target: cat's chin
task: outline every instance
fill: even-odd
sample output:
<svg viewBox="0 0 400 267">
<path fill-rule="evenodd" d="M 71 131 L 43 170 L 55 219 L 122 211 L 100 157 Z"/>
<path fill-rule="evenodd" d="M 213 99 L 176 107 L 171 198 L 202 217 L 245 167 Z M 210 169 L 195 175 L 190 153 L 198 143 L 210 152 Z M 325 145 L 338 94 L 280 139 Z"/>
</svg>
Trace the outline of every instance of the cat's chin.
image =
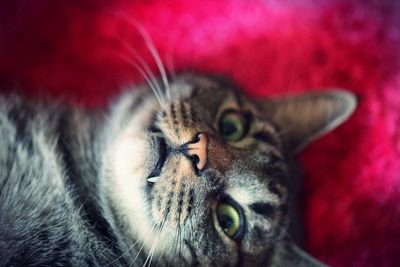
<svg viewBox="0 0 400 267">
<path fill-rule="evenodd" d="M 117 217 L 125 219 L 123 221 L 125 234 L 129 235 L 128 241 L 139 239 L 144 241 L 144 250 L 152 250 L 157 256 L 157 251 L 168 250 L 169 243 L 165 242 L 165 247 L 163 241 L 169 238 L 159 236 L 154 226 L 151 214 L 149 199 L 149 190 L 151 190 L 151 184 L 147 179 L 159 176 L 165 159 L 162 155 L 163 145 L 158 138 L 151 137 L 145 130 L 138 131 L 132 127 L 128 127 L 122 131 L 109 148 L 104 159 L 107 163 L 108 167 L 108 179 L 105 183 L 112 205 L 119 216 Z M 151 247 L 157 239 L 157 249 Z"/>
<path fill-rule="evenodd" d="M 106 166 L 107 177 L 102 186 L 105 190 L 114 211 L 118 216 L 118 224 L 122 224 L 123 233 L 129 246 L 132 241 L 141 240 L 144 250 L 151 251 L 155 256 L 163 252 L 170 251 L 173 242 L 174 231 L 165 228 L 161 233 L 152 210 L 151 193 L 153 186 L 163 174 L 165 167 L 169 165 L 167 158 L 169 154 L 167 146 L 160 137 L 161 132 L 156 129 L 151 130 L 155 114 L 159 114 L 161 108 L 154 98 L 146 98 L 132 115 L 129 104 L 134 100 L 127 97 L 116 108 L 112 117 L 117 121 L 113 139 L 108 146 L 102 164 Z M 190 250 L 183 247 L 182 255 L 190 262 Z M 191 87 L 179 91 L 179 97 L 189 95 Z"/>
<path fill-rule="evenodd" d="M 147 253 L 151 253 L 156 257 L 173 249 L 175 232 L 171 229 L 167 227 L 163 227 L 163 231 L 160 231 L 160 225 L 153 213 L 151 201 L 151 192 L 153 185 L 148 182 L 148 178 L 154 167 L 155 163 L 148 164 L 155 152 L 152 146 L 152 140 L 134 139 L 130 138 L 130 140 L 120 140 L 115 145 L 116 150 L 112 155 L 112 166 L 111 170 L 112 180 L 108 184 L 109 199 L 114 210 L 118 216 L 118 225 L 121 225 L 126 244 L 128 247 L 139 240 L 138 247 Z M 181 255 L 188 262 L 192 261 L 190 250 L 185 246 L 183 246 Z M 135 161 L 130 155 L 134 151 L 140 154 Z"/>
<path fill-rule="evenodd" d="M 157 182 L 160 178 L 161 172 L 168 155 L 168 148 L 164 139 L 162 138 L 155 137 L 150 141 L 151 145 L 149 156 L 149 164 L 151 171 L 148 177 L 147 176 L 148 189 L 150 190 L 153 184 Z"/>
</svg>

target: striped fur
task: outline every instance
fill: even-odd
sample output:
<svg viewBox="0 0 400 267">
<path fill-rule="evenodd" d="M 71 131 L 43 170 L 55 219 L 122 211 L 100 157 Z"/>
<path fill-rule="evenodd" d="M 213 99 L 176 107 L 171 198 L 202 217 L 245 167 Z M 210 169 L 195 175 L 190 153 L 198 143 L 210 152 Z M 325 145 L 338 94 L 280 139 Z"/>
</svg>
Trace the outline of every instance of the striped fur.
<svg viewBox="0 0 400 267">
<path fill-rule="evenodd" d="M 56 104 L 33 103 L 14 96 L 0 97 L 0 266 L 141 266 L 145 265 L 166 266 L 211 266 L 266 265 L 287 266 L 291 265 L 320 266 L 288 240 L 287 234 L 293 207 L 291 200 L 295 194 L 293 169 L 291 163 L 294 140 L 299 141 L 286 132 L 270 108 L 248 99 L 232 86 L 210 77 L 190 74 L 178 76 L 170 85 L 170 99 L 161 94 L 166 101 L 161 104 L 146 86 L 126 93 L 107 110 L 89 112 Z M 244 215 L 243 237 L 236 241 L 226 236 L 218 225 L 215 210 L 222 197 L 228 197 L 240 205 Z M 237 142 L 226 142 L 218 132 L 218 118 L 228 109 L 239 110 L 248 116 L 249 126 L 246 137 Z M 180 149 L 200 132 L 207 134 L 207 162 L 203 170 L 195 170 L 193 160 Z M 156 182 L 149 183 L 147 179 L 160 158 L 160 138 L 167 149 L 165 159 Z M 326 129 L 330 122 L 320 121 L 320 130 Z"/>
</svg>

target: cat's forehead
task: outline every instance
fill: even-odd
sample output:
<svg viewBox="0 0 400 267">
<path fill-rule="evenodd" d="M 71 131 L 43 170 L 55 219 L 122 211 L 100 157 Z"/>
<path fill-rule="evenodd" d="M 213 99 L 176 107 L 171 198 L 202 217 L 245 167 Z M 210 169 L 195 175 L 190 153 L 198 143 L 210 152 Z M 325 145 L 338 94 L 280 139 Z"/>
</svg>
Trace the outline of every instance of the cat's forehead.
<svg viewBox="0 0 400 267">
<path fill-rule="evenodd" d="M 217 76 L 206 76 L 190 74 L 183 74 L 178 76 L 172 81 L 171 86 L 171 90 L 175 91 L 177 97 L 190 97 L 197 100 L 205 100 L 209 103 L 214 103 L 229 100 L 236 101 L 242 98 L 243 96 L 237 88 L 232 83 L 221 78 Z"/>
<path fill-rule="evenodd" d="M 220 77 L 216 76 L 206 76 L 190 74 L 183 74 L 176 77 L 172 82 L 170 88 L 172 99 L 174 101 L 186 101 L 190 103 L 194 111 L 199 111 L 200 118 L 205 119 L 206 115 L 210 115 L 212 120 L 219 116 L 221 112 L 228 109 L 239 110 L 245 110 L 251 113 L 255 114 L 259 113 L 256 106 L 241 91 L 235 84 Z"/>
<path fill-rule="evenodd" d="M 269 177 L 260 172 L 257 172 L 248 168 L 232 168 L 227 174 L 229 182 L 226 189 L 226 193 L 242 205 L 250 205 L 256 202 L 264 202 L 266 201 L 272 204 L 281 204 L 283 200 L 281 195 L 276 193 L 277 192 L 271 189 L 271 184 L 277 184 L 273 177 Z"/>
</svg>

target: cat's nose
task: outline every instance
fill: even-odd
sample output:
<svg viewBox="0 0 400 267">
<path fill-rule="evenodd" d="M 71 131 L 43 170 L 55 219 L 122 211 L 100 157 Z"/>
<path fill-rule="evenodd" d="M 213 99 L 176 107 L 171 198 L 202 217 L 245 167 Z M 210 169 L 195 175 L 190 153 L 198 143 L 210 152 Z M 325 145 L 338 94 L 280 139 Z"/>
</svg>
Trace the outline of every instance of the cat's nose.
<svg viewBox="0 0 400 267">
<path fill-rule="evenodd" d="M 204 169 L 206 165 L 207 161 L 207 154 L 208 138 L 206 133 L 198 133 L 193 141 L 188 143 L 184 145 L 185 151 L 185 155 L 191 160 L 192 160 L 195 165 L 196 169 L 200 171 Z"/>
</svg>

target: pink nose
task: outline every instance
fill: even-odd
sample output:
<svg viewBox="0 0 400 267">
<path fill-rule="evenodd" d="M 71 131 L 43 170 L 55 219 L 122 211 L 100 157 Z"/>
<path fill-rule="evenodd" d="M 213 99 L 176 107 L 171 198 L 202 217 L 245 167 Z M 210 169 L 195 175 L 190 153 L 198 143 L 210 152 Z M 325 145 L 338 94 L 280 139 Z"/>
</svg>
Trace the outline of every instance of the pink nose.
<svg viewBox="0 0 400 267">
<path fill-rule="evenodd" d="M 194 156 L 198 158 L 198 162 L 196 164 L 196 168 L 197 166 L 198 170 L 202 170 L 205 166 L 207 162 L 207 149 L 208 141 L 207 136 L 205 133 L 201 133 L 197 135 L 197 140 L 193 143 L 191 143 L 187 145 L 188 153 L 189 156 Z"/>
</svg>

